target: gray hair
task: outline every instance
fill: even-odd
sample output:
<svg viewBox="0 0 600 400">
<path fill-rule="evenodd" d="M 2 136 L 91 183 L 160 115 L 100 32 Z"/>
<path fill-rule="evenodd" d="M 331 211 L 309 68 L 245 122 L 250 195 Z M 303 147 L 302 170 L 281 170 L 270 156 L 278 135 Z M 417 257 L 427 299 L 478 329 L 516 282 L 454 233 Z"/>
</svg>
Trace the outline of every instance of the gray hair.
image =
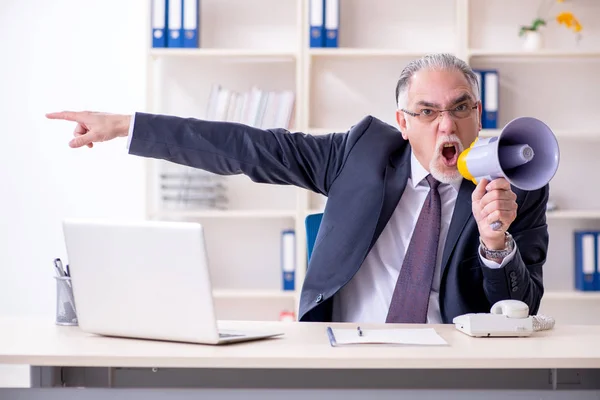
<svg viewBox="0 0 600 400">
<path fill-rule="evenodd" d="M 402 71 L 396 87 L 396 100 L 398 109 L 406 107 L 408 102 L 408 88 L 410 81 L 414 74 L 423 69 L 454 70 L 462 72 L 469 83 L 477 101 L 480 101 L 479 83 L 476 75 L 467 63 L 453 55 L 448 53 L 440 53 L 436 54 L 430 54 L 418 59 L 411 61 Z"/>
</svg>

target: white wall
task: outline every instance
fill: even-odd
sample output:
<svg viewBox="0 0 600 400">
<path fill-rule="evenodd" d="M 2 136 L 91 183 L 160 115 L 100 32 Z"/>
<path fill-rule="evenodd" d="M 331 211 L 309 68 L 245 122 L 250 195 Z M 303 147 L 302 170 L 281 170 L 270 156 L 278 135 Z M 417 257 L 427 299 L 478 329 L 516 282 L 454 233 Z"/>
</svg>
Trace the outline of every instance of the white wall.
<svg viewBox="0 0 600 400">
<path fill-rule="evenodd" d="M 146 2 L 142 0 L 1 0 L 0 5 L 0 159 L 1 204 L 0 211 L 0 270 L 2 286 L 0 293 L 0 315 L 44 315 L 52 322 L 55 290 L 53 279 L 52 259 L 57 256 L 66 257 L 61 228 L 61 219 L 68 216 L 144 217 L 144 160 L 126 155 L 124 139 L 99 145 L 93 149 L 70 149 L 67 144 L 74 127 L 73 123 L 46 120 L 44 116 L 46 112 L 68 109 L 130 113 L 144 108 L 145 94 Z"/>
</svg>

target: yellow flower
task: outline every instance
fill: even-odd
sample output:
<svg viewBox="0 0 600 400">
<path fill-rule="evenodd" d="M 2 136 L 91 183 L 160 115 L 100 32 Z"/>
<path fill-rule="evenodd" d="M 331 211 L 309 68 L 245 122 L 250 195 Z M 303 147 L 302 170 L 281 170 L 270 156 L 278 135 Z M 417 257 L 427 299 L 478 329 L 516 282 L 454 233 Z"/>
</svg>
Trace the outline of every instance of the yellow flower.
<svg viewBox="0 0 600 400">
<path fill-rule="evenodd" d="M 556 18 L 557 22 L 560 24 L 564 24 L 568 29 L 572 29 L 575 32 L 580 32 L 582 28 L 581 24 L 580 23 L 574 16 L 571 12 L 561 12 Z"/>
</svg>

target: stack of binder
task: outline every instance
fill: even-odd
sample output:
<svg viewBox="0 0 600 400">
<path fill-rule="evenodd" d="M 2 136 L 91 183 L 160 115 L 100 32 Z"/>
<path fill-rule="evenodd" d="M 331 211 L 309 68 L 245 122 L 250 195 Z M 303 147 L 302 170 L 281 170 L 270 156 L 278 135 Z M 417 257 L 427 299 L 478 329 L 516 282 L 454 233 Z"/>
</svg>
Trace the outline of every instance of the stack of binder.
<svg viewBox="0 0 600 400">
<path fill-rule="evenodd" d="M 309 43 L 311 48 L 320 48 L 325 47 L 330 48 L 334 48 L 338 47 L 339 28 L 339 0 L 310 0 L 309 11 L 310 35 L 310 39 Z"/>
<path fill-rule="evenodd" d="M 574 231 L 575 281 L 576 289 L 582 291 L 600 291 L 600 231 Z"/>
<path fill-rule="evenodd" d="M 266 91 L 254 86 L 248 92 L 237 92 L 218 84 L 214 84 L 209 95 L 205 119 L 213 121 L 219 121 L 236 122 L 263 129 L 281 128 L 289 129 L 293 122 L 295 94 L 291 91 Z"/>
<path fill-rule="evenodd" d="M 160 190 L 163 207 L 165 209 L 201 209 L 226 210 L 228 201 L 226 188 L 222 176 L 205 171 L 175 164 L 173 165 L 165 166 L 160 175 Z"/>
<path fill-rule="evenodd" d="M 152 48 L 199 48 L 199 0 L 152 0 L 152 28 Z"/>
</svg>

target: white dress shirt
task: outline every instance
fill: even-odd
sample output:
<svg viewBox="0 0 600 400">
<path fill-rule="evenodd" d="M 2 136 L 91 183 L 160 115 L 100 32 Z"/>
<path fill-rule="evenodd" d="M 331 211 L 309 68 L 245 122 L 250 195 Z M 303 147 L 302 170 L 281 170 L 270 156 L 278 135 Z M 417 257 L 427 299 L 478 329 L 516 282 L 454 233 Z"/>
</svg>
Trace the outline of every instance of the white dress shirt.
<svg viewBox="0 0 600 400">
<path fill-rule="evenodd" d="M 135 120 L 135 113 L 131 116 L 127 139 L 126 148 L 128 152 L 130 147 L 133 135 Z"/>
<path fill-rule="evenodd" d="M 430 189 L 425 177 L 429 174 L 411 153 L 411 173 L 404 192 L 392 216 L 356 274 L 334 297 L 332 318 L 334 322 L 385 323 L 392 296 L 411 237 L 425 199 Z M 441 259 L 461 182 L 450 184 L 440 184 L 438 188 L 442 204 L 440 233 L 435 270 L 430 294 L 427 317 L 427 323 L 442 323 L 439 302 L 439 293 L 441 278 Z M 513 258 L 516 251 L 516 244 L 512 253 L 503 260 L 501 264 L 480 257 L 487 268 L 501 268 Z"/>
</svg>

